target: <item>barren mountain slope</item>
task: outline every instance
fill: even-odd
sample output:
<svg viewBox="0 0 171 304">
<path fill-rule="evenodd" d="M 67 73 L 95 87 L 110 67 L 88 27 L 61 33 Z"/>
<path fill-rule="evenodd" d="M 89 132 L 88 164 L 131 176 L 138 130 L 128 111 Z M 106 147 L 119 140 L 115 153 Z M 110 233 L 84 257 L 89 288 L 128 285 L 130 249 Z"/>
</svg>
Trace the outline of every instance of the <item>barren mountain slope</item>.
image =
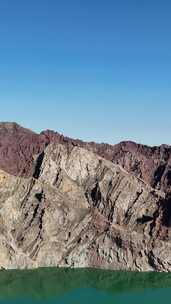
<svg viewBox="0 0 171 304">
<path fill-rule="evenodd" d="M 9 173 L 16 176 L 22 176 L 29 177 L 33 176 L 35 168 L 35 156 L 43 151 L 47 145 L 54 142 L 63 144 L 69 148 L 76 146 L 81 147 L 94 152 L 100 156 L 117 164 L 120 164 L 125 170 L 142 179 L 148 184 L 157 189 L 160 189 L 169 194 L 171 191 L 171 147 L 169 146 L 163 145 L 159 147 L 149 147 L 130 142 L 123 142 L 116 145 L 89 143 L 83 142 L 79 140 L 74 140 L 49 130 L 44 131 L 40 134 L 37 134 L 27 129 L 25 129 L 15 123 L 0 123 L 0 168 Z"/>
<path fill-rule="evenodd" d="M 171 271 L 171 195 L 171 150 L 171 146 L 152 147 L 143 146 L 132 142 L 125 142 L 115 145 L 88 143 L 68 138 L 52 131 L 47 131 L 37 134 L 14 123 L 0 123 L 0 268 L 31 268 L 41 266 L 55 266 L 96 267 L 145 271 L 150 270 Z"/>
<path fill-rule="evenodd" d="M 171 269 L 171 254 L 170 229 L 164 222 L 166 202 L 164 193 L 153 189 L 141 180 L 128 173 L 122 168 L 82 148 L 76 147 L 69 148 L 60 144 L 50 144 L 41 155 L 35 160 L 36 166 L 34 177 L 26 178 L 13 176 L 1 171 L 0 178 L 0 266 L 4 268 L 19 268 L 45 266 L 103 267 L 101 268 L 136 270 L 144 271 L 149 270 L 167 271 Z"/>
</svg>

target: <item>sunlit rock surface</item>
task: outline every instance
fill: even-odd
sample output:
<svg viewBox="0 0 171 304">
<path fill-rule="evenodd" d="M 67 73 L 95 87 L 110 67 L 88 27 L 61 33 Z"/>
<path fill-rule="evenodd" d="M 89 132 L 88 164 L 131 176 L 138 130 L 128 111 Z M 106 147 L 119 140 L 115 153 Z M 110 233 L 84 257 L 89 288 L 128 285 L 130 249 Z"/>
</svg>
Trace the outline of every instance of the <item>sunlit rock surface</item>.
<svg viewBox="0 0 171 304">
<path fill-rule="evenodd" d="M 58 134 L 48 131 L 38 135 L 15 124 L 4 123 L 0 127 L 0 267 L 5 269 L 18 268 L 30 268 L 55 266 L 66 267 L 91 267 L 120 270 L 145 271 L 171 271 L 171 236 L 170 229 L 171 219 L 170 182 L 169 167 L 170 147 L 150 148 L 146 147 L 138 155 L 139 146 L 133 143 L 123 143 L 119 146 L 99 145 L 77 141 L 62 137 Z M 152 168 L 153 161 L 157 166 L 168 150 L 165 158 L 166 166 L 156 181 L 152 177 L 156 174 Z M 133 170 L 130 162 L 135 160 L 135 155 L 137 155 L 137 168 Z M 115 154 L 115 159 L 111 159 L 111 153 Z M 145 168 L 149 163 L 149 168 Z"/>
</svg>

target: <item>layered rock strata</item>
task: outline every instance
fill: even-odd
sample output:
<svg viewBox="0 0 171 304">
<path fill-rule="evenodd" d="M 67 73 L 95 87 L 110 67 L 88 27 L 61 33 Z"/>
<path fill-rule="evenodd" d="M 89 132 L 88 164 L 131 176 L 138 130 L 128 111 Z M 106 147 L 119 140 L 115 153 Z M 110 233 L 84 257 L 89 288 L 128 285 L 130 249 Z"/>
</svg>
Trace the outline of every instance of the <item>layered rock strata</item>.
<svg viewBox="0 0 171 304">
<path fill-rule="evenodd" d="M 5 269 L 14 268 L 30 268 L 51 266 L 70 267 L 92 267 L 119 270 L 158 271 L 171 271 L 171 228 L 170 167 L 170 146 L 164 146 L 157 148 L 145 147 L 128 142 L 113 146 L 101 144 L 86 143 L 69 139 L 50 131 L 44 132 L 38 135 L 15 124 L 6 124 L 0 124 L 0 267 Z M 161 164 L 166 167 L 160 171 Z"/>
</svg>

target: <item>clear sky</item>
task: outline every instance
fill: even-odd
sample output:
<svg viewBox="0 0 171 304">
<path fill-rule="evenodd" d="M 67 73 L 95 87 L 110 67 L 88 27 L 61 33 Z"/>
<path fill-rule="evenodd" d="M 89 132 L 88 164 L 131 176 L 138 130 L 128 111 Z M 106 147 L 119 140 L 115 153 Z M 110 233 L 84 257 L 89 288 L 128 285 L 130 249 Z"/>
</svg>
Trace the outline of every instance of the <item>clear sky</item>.
<svg viewBox="0 0 171 304">
<path fill-rule="evenodd" d="M 171 4 L 171 0 L 28 0 L 0 0 L 0 121 L 15 121 L 36 131 L 44 129 L 54 129 L 66 135 L 82 139 L 116 143 L 122 140 L 132 140 L 147 144 L 154 145 L 164 143 L 171 144 Z"/>
</svg>

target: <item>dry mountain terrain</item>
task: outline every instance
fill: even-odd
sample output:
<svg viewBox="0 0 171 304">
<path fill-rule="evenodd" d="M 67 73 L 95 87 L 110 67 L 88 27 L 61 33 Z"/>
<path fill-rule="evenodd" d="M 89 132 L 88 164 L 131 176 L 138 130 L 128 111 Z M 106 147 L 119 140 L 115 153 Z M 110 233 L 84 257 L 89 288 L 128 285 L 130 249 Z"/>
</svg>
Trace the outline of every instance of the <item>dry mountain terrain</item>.
<svg viewBox="0 0 171 304">
<path fill-rule="evenodd" d="M 49 130 L 37 134 L 14 123 L 0 123 L 0 267 L 5 269 L 12 268 L 32 268 L 41 266 L 88 267 L 95 267 L 113 269 L 147 271 L 151 270 L 162 271 L 171 271 L 171 147 L 164 145 L 157 147 L 149 147 L 130 142 L 125 142 L 115 145 L 88 143 L 68 138 Z"/>
</svg>

